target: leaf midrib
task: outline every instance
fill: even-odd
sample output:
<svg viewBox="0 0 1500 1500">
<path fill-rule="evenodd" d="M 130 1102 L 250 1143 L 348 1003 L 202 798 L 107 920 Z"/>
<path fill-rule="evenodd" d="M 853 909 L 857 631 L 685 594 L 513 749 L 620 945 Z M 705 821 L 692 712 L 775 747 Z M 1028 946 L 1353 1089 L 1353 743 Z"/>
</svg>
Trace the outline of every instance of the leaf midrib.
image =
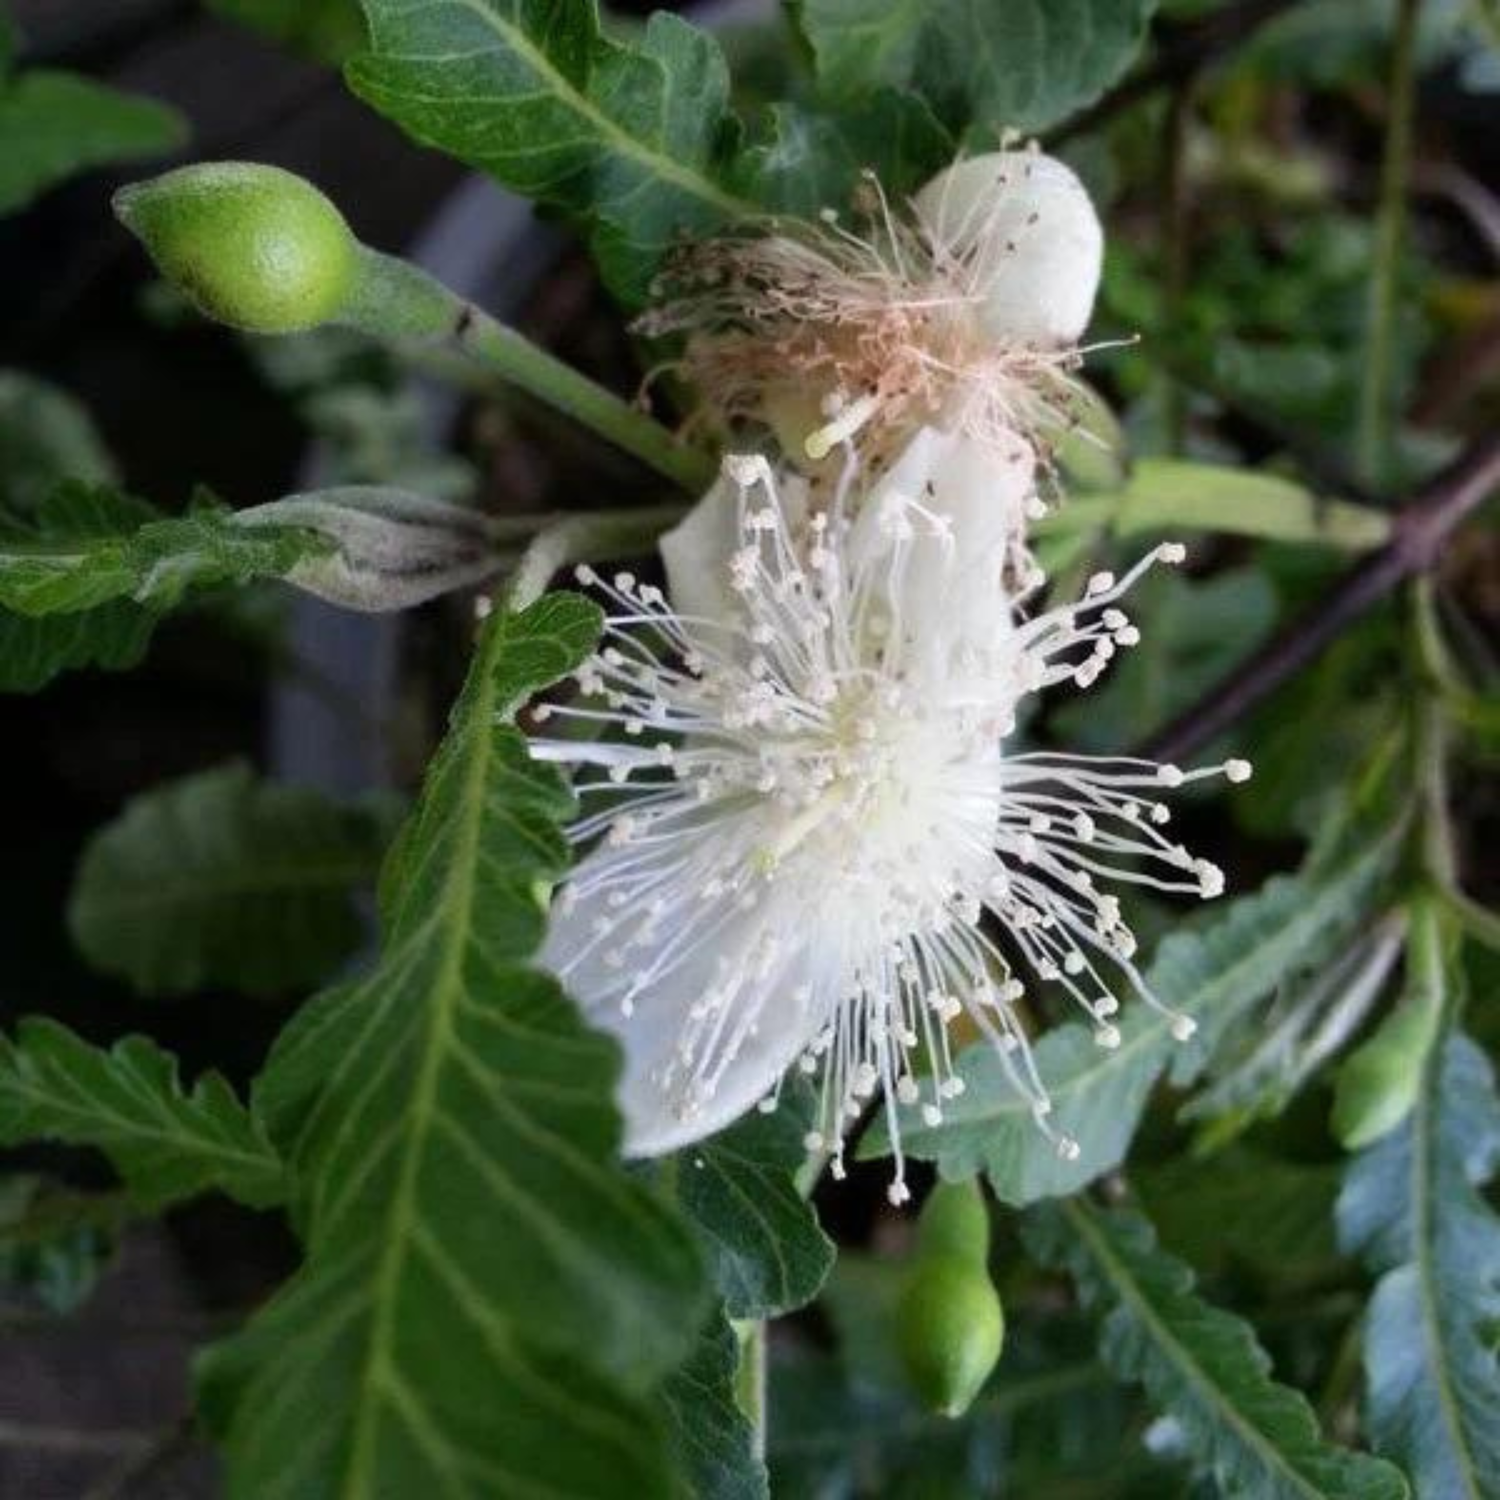
<svg viewBox="0 0 1500 1500">
<path fill-rule="evenodd" d="M 435 904 L 444 917 L 438 922 L 435 940 L 443 944 L 442 960 L 429 994 L 422 1052 L 413 1092 L 404 1112 L 414 1125 L 405 1133 L 397 1182 L 384 1217 L 386 1227 L 376 1267 L 372 1324 L 358 1384 L 359 1394 L 342 1492 L 353 1500 L 373 1492 L 367 1482 L 374 1462 L 377 1395 L 390 1385 L 393 1308 L 407 1256 L 406 1235 L 393 1229 L 412 1219 L 417 1172 L 435 1105 L 437 1083 L 452 1022 L 464 951 L 464 936 L 473 902 L 484 805 L 483 789 L 496 738 L 485 731 L 494 719 L 495 673 L 504 633 L 502 615 L 496 615 L 482 638 L 473 667 L 477 689 L 473 701 L 464 705 L 467 763 L 461 786 L 461 804 L 456 815 L 449 875 Z"/>
<path fill-rule="evenodd" d="M 1440 1081 L 1440 1072 L 1446 1049 L 1440 1041 L 1429 1049 L 1424 1072 L 1424 1085 L 1414 1114 L 1412 1147 L 1413 1251 L 1423 1320 L 1434 1359 L 1432 1373 L 1439 1410 L 1454 1447 L 1464 1491 L 1473 1500 L 1482 1500 L 1483 1494 L 1474 1477 L 1478 1465 L 1470 1448 L 1466 1424 L 1453 1386 L 1444 1324 L 1439 1314 L 1436 1257 L 1431 1251 L 1436 1222 L 1434 1194 L 1436 1176 L 1430 1156 L 1434 1142 L 1433 1106 Z"/>
<path fill-rule="evenodd" d="M 1300 1492 L 1316 1500 L 1328 1500 L 1328 1493 L 1306 1479 L 1271 1441 L 1241 1413 L 1199 1361 L 1164 1322 L 1147 1296 L 1138 1290 L 1129 1268 L 1122 1263 L 1093 1221 L 1093 1212 L 1076 1200 L 1062 1200 L 1059 1208 L 1085 1243 L 1123 1301 L 1127 1302 L 1147 1327 L 1160 1348 L 1196 1386 L 1206 1386 L 1215 1408 L 1223 1412 L 1231 1426 L 1251 1449 L 1269 1457 L 1268 1467 L 1284 1473 Z"/>
<path fill-rule="evenodd" d="M 656 175 L 667 180 L 736 219 L 758 215 L 758 206 L 720 189 L 702 173 L 683 169 L 672 157 L 650 149 L 609 118 L 585 95 L 580 93 L 517 26 L 475 0 L 453 0 L 461 8 L 469 11 L 525 60 L 568 106 L 607 140 L 616 153 L 639 162 Z M 392 55 L 375 52 L 377 58 L 390 59 Z M 597 35 L 590 42 L 591 51 L 600 39 Z"/>
</svg>

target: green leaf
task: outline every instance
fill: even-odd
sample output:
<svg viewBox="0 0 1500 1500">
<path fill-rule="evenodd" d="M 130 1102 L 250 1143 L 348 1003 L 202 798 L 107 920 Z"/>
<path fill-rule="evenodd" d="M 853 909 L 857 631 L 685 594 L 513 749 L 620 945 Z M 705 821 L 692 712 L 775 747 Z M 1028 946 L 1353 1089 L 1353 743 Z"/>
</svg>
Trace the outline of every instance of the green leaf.
<svg viewBox="0 0 1500 1500">
<path fill-rule="evenodd" d="M 21 1021 L 14 1040 L 0 1037 L 0 1142 L 10 1145 L 43 1138 L 99 1149 L 109 1157 L 138 1205 L 149 1210 L 215 1188 L 257 1208 L 277 1203 L 284 1193 L 280 1162 L 260 1126 L 217 1074 L 204 1074 L 188 1092 L 179 1083 L 176 1060 L 143 1036 L 126 1037 L 108 1050 L 94 1047 L 54 1021 L 37 1018 Z"/>
<path fill-rule="evenodd" d="M 1386 836 L 1365 844 L 1342 863 L 1315 875 L 1276 878 L 1255 895 L 1236 900 L 1214 923 L 1168 937 L 1146 977 L 1153 992 L 1169 1007 L 1194 1017 L 1199 1033 L 1190 1044 L 1174 1042 L 1164 1017 L 1140 1003 L 1126 1006 L 1120 1019 L 1121 1045 L 1112 1051 L 1098 1048 L 1087 1025 L 1069 1022 L 1047 1031 L 1033 1049 L 1037 1069 L 1054 1102 L 1054 1122 L 1080 1143 L 1078 1158 L 1064 1161 L 1036 1127 L 1029 1106 L 1009 1082 L 999 1059 L 987 1042 L 969 1048 L 957 1062 L 966 1092 L 947 1106 L 942 1125 L 927 1127 L 915 1110 L 903 1111 L 902 1146 L 910 1155 L 935 1160 L 944 1178 L 957 1179 L 984 1170 L 1001 1200 L 1018 1205 L 1073 1192 L 1123 1159 L 1153 1084 L 1170 1065 L 1175 1082 L 1190 1082 L 1223 1032 L 1297 968 L 1317 962 L 1344 942 L 1349 929 L 1368 909 L 1393 860 L 1394 840 Z M 861 1146 L 861 1156 L 887 1153 L 890 1137 L 880 1121 Z"/>
<path fill-rule="evenodd" d="M 740 186 L 772 211 L 811 217 L 827 206 L 844 207 L 863 169 L 874 170 L 888 196 L 895 200 L 913 192 L 952 159 L 955 148 L 952 138 L 920 97 L 883 89 L 864 102 L 859 110 L 840 114 L 820 113 L 786 101 L 769 108 L 753 145 L 743 152 L 737 167 Z"/>
<path fill-rule="evenodd" d="M 232 1500 L 393 1495 L 614 1497 L 669 1493 L 664 1438 L 641 1397 L 690 1351 L 705 1311 L 705 1280 L 690 1230 L 615 1161 L 621 1125 L 611 1102 L 620 1064 L 615 1044 L 585 1027 L 554 980 L 527 966 L 545 924 L 538 892 L 565 871 L 571 797 L 554 767 L 533 762 L 508 719 L 528 694 L 576 667 L 597 640 L 600 611 L 575 595 L 548 595 L 518 615 L 496 612 L 485 625 L 469 675 L 419 801 L 390 855 L 382 884 L 386 939 L 371 976 L 318 997 L 283 1034 L 255 1093 L 276 1138 L 285 1144 L 303 1191 L 296 1206 L 309 1253 L 304 1268 L 242 1334 L 215 1348 L 204 1365 L 203 1404 L 226 1437 Z"/>
<path fill-rule="evenodd" d="M 116 478 L 115 466 L 85 407 L 66 391 L 21 370 L 0 370 L 0 499 L 5 509 L 24 516 L 33 513 L 60 479 L 69 478 L 101 485 Z"/>
<path fill-rule="evenodd" d="M 187 127 L 179 113 L 152 100 L 122 93 L 73 74 L 34 69 L 0 85 L 0 214 L 22 209 L 42 192 L 71 176 L 87 169 L 164 154 L 186 143 Z"/>
<path fill-rule="evenodd" d="M 206 0 L 208 9 L 230 21 L 242 25 L 323 63 L 340 64 L 364 43 L 366 34 L 357 0 Z"/>
<path fill-rule="evenodd" d="M 752 1113 L 727 1130 L 678 1154 L 678 1199 L 705 1238 L 715 1269 L 715 1282 L 733 1318 L 777 1317 L 807 1303 L 818 1293 L 834 1260 L 835 1248 L 819 1226 L 816 1212 L 798 1191 L 793 1175 L 806 1158 L 802 1140 L 807 1124 L 790 1089 L 773 1114 Z"/>
<path fill-rule="evenodd" d="M 239 524 L 234 511 L 203 500 L 182 517 L 163 518 L 149 505 L 109 486 L 68 481 L 56 486 L 31 517 L 0 517 L 0 607 L 29 616 L 79 612 L 124 599 L 161 609 L 177 604 L 190 588 L 247 582 L 260 576 L 286 576 L 302 561 L 329 548 L 329 543 L 302 529 Z"/>
<path fill-rule="evenodd" d="M 373 887 L 390 829 L 379 808 L 338 806 L 311 789 L 259 782 L 248 767 L 236 763 L 154 788 L 132 801 L 117 820 L 96 835 L 85 850 L 70 899 L 69 924 L 78 947 L 97 969 L 126 978 L 143 995 L 175 995 L 219 984 L 250 994 L 268 994 L 317 983 L 355 950 L 364 929 L 354 900 L 361 890 Z"/>
<path fill-rule="evenodd" d="M 1500 1324 L 1500 1220 L 1481 1193 L 1500 1163 L 1500 1103 L 1491 1062 L 1468 1038 L 1456 1033 L 1430 1052 L 1414 1111 L 1402 1126 L 1353 1159 L 1338 1204 L 1339 1238 L 1380 1276 L 1366 1319 L 1364 1350 L 1368 1428 L 1375 1449 L 1406 1467 L 1422 1500 L 1491 1500 L 1500 1494 L 1500 1373 L 1497 1369 L 1494 1332 Z"/>
<path fill-rule="evenodd" d="M 916 88 L 954 129 L 973 127 L 980 138 L 1002 128 L 1041 131 L 1091 103 L 1126 70 L 1141 48 L 1154 0 L 896 0 L 798 0 L 800 23 L 812 46 L 820 82 L 834 95 L 850 99 L 881 85 Z"/>
<path fill-rule="evenodd" d="M 1133 1213 L 1099 1211 L 1080 1198 L 1032 1210 L 1022 1228 L 1029 1248 L 1039 1261 L 1072 1274 L 1084 1305 L 1102 1319 L 1101 1350 L 1105 1362 L 1122 1378 L 1141 1382 L 1159 1408 L 1174 1417 L 1195 1466 L 1212 1474 L 1225 1500 L 1402 1500 L 1409 1492 L 1400 1472 L 1383 1462 L 1325 1442 L 1306 1398 L 1269 1378 L 1270 1361 L 1247 1323 L 1203 1301 L 1194 1291 L 1191 1270 L 1159 1248 L 1149 1222 Z"/>
<path fill-rule="evenodd" d="M 754 1430 L 735 1400 L 735 1385 L 739 1359 L 739 1344 L 729 1323 L 721 1317 L 710 1322 L 690 1360 L 666 1381 L 661 1395 L 667 1410 L 669 1440 L 678 1474 L 683 1477 L 694 1500 L 769 1500 L 768 1480 L 763 1462 L 756 1456 Z"/>
<path fill-rule="evenodd" d="M 0 692 L 35 692 L 64 671 L 89 667 L 120 671 L 137 665 L 144 656 L 157 620 L 156 613 L 127 601 L 118 601 L 81 612 L 37 618 L 0 610 Z"/>
<path fill-rule="evenodd" d="M 1318 544 L 1349 551 L 1365 551 L 1382 545 L 1390 536 L 1389 516 L 1371 507 L 1320 496 L 1305 487 L 1277 474 L 1219 464 L 1163 458 L 1137 459 L 1125 484 L 1116 490 L 1077 497 L 1037 523 L 1037 535 L 1051 538 L 1084 530 L 1106 529 L 1122 539 L 1185 530 L 1214 532 L 1302 544 Z"/>
<path fill-rule="evenodd" d="M 728 111 L 729 76 L 717 41 L 665 11 L 653 14 L 636 43 L 615 42 L 602 35 L 595 0 L 439 0 L 416 6 L 406 0 L 363 0 L 371 35 L 371 51 L 352 60 L 347 73 L 354 90 L 424 144 L 438 147 L 519 192 L 569 212 L 584 226 L 605 279 L 626 302 L 640 302 L 661 254 L 680 232 L 705 232 L 756 210 L 730 190 L 727 174 L 739 129 Z"/>
</svg>

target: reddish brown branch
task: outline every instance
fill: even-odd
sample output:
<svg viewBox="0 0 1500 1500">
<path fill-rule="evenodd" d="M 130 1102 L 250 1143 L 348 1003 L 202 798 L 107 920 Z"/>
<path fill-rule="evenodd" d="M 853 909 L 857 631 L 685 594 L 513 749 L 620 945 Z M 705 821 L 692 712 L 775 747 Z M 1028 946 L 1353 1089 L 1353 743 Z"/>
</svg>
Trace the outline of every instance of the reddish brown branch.
<svg viewBox="0 0 1500 1500">
<path fill-rule="evenodd" d="M 1500 487 L 1500 434 L 1479 441 L 1396 514 L 1392 537 L 1385 547 L 1356 564 L 1318 603 L 1284 629 L 1171 724 L 1150 738 L 1138 753 L 1151 758 L 1171 761 L 1184 758 L 1205 746 L 1313 660 L 1346 629 L 1406 579 L 1433 566 L 1448 536 L 1475 508 Z"/>
</svg>

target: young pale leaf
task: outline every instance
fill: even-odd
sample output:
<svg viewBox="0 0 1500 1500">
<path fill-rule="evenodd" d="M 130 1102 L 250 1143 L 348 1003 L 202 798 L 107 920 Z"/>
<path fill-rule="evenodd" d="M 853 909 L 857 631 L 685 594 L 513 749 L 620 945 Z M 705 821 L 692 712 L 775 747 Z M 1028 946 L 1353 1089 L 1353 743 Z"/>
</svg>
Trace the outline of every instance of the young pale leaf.
<svg viewBox="0 0 1500 1500">
<path fill-rule="evenodd" d="M 1123 1378 L 1141 1382 L 1159 1407 L 1178 1422 L 1186 1448 L 1197 1466 L 1211 1473 L 1226 1500 L 1405 1500 L 1409 1490 L 1399 1471 L 1382 1461 L 1324 1442 L 1311 1407 L 1300 1393 L 1269 1378 L 1270 1361 L 1247 1323 L 1203 1301 L 1195 1292 L 1191 1270 L 1159 1248 L 1149 1222 L 1132 1213 L 1099 1211 L 1080 1198 L 1031 1210 L 1022 1229 L 1029 1248 L 1042 1263 L 1071 1273 L 1085 1306 L 1101 1318 L 1101 1351 L 1105 1362 Z"/>
<path fill-rule="evenodd" d="M 756 211 L 728 188 L 727 172 L 738 128 L 728 112 L 729 75 L 717 41 L 670 14 L 658 11 L 633 43 L 605 38 L 594 0 L 563 0 L 542 6 L 517 0 L 440 0 L 416 7 L 403 0 L 363 0 L 373 46 L 349 65 L 348 76 L 357 92 L 424 144 L 439 147 L 521 193 L 568 211 L 587 229 L 604 278 L 627 302 L 642 301 L 656 263 L 680 231 L 703 232 Z"/>
<path fill-rule="evenodd" d="M 191 587 L 245 583 L 264 576 L 282 577 L 330 544 L 312 533 L 291 527 L 242 526 L 232 511 L 215 503 L 201 502 L 183 516 L 164 518 L 151 506 L 109 486 L 64 482 L 53 490 L 30 517 L 0 517 L 0 607 L 32 617 L 87 611 L 121 599 L 162 610 L 178 603 Z"/>
<path fill-rule="evenodd" d="M 711 1320 L 691 1358 L 665 1382 L 661 1394 L 668 1414 L 668 1437 L 678 1474 L 685 1480 L 693 1500 L 768 1500 L 769 1492 L 765 1465 L 755 1452 L 753 1428 L 735 1400 L 735 1386 L 740 1350 L 732 1328 L 722 1317 Z"/>
<path fill-rule="evenodd" d="M 34 1298 L 56 1314 L 74 1312 L 87 1300 L 112 1255 L 118 1235 L 134 1214 L 123 1193 L 78 1193 L 53 1186 L 46 1179 L 15 1171 L 0 1178 L 0 1291 Z"/>
<path fill-rule="evenodd" d="M 176 1060 L 143 1036 L 126 1037 L 108 1050 L 94 1047 L 54 1021 L 39 1018 L 22 1021 L 13 1040 L 0 1037 L 0 1141 L 9 1146 L 40 1137 L 102 1150 L 110 1159 L 140 1207 L 151 1210 L 214 1188 L 253 1206 L 267 1206 L 280 1201 L 284 1189 L 281 1164 L 261 1128 L 219 1076 L 208 1073 L 186 1092 L 179 1083 Z"/>
<path fill-rule="evenodd" d="M 1054 1120 L 1080 1144 L 1078 1158 L 1065 1161 L 1035 1126 L 1029 1106 L 1010 1083 L 992 1046 L 977 1043 L 960 1057 L 957 1071 L 967 1087 L 947 1108 L 941 1126 L 926 1126 L 914 1109 L 902 1125 L 902 1147 L 913 1156 L 935 1160 L 944 1178 L 955 1179 L 986 1171 L 1000 1199 L 1018 1205 L 1076 1190 L 1123 1159 L 1152 1085 L 1170 1064 L 1177 1082 L 1189 1082 L 1226 1028 L 1295 969 L 1326 957 L 1368 909 L 1391 863 L 1394 844 L 1388 837 L 1365 844 L 1342 864 L 1317 874 L 1275 879 L 1259 892 L 1234 902 L 1214 923 L 1166 939 L 1146 979 L 1163 1002 L 1197 1021 L 1197 1038 L 1187 1045 L 1173 1041 L 1164 1017 L 1140 1003 L 1126 1007 L 1120 1021 L 1121 1045 L 1112 1051 L 1098 1048 L 1088 1027 L 1071 1022 L 1049 1030 L 1033 1048 L 1037 1068 L 1054 1101 Z M 889 1135 L 880 1121 L 861 1148 L 862 1156 L 888 1152 Z"/>
<path fill-rule="evenodd" d="M 176 995 L 219 984 L 250 994 L 268 994 L 320 982 L 354 951 L 364 930 L 354 897 L 373 886 L 391 828 L 381 810 L 371 806 L 341 807 L 310 789 L 259 782 L 247 766 L 234 764 L 184 778 L 139 795 L 85 850 L 70 898 L 69 925 L 78 947 L 97 969 L 124 977 L 143 995 Z"/>
<path fill-rule="evenodd" d="M 689 1352 L 705 1311 L 706 1285 L 690 1229 L 615 1162 L 621 1124 L 611 1102 L 620 1061 L 614 1043 L 586 1029 L 554 979 L 526 966 L 544 927 L 543 889 L 566 869 L 570 794 L 552 766 L 533 762 L 508 718 L 527 695 L 577 666 L 597 640 L 600 611 L 575 595 L 548 595 L 517 616 L 497 611 L 486 624 L 448 732 L 383 876 L 385 948 L 372 975 L 315 999 L 282 1036 L 256 1094 L 276 1138 L 286 1144 L 304 1190 L 296 1206 L 309 1251 L 305 1267 L 243 1333 L 212 1350 L 203 1368 L 205 1408 L 226 1435 L 231 1498 L 552 1495 L 599 1499 L 669 1493 L 664 1439 L 640 1396 Z"/>
<path fill-rule="evenodd" d="M 177 112 L 153 100 L 122 93 L 74 74 L 34 69 L 0 85 L 0 213 L 12 213 L 26 206 L 40 193 L 82 170 L 167 153 L 182 145 L 188 136 L 185 122 Z"/>
<path fill-rule="evenodd" d="M 715 1282 L 733 1318 L 778 1317 L 812 1300 L 822 1285 L 834 1260 L 834 1246 L 820 1228 L 816 1213 L 798 1191 L 792 1176 L 806 1157 L 802 1142 L 805 1125 L 795 1099 L 786 1096 L 773 1114 L 751 1113 L 729 1129 L 681 1152 L 677 1160 L 679 1200 L 708 1243 L 715 1270 Z"/>
<path fill-rule="evenodd" d="M 1366 1319 L 1364 1353 L 1368 1425 L 1375 1450 L 1403 1464 L 1423 1500 L 1493 1500 L 1500 1495 L 1500 1375 L 1493 1332 L 1500 1323 L 1500 1219 L 1480 1192 L 1500 1164 L 1500 1104 L 1491 1063 L 1469 1038 L 1455 1034 L 1430 1051 L 1414 1109 L 1404 1124 L 1353 1159 L 1338 1204 L 1340 1239 L 1381 1275 Z"/>
<path fill-rule="evenodd" d="M 799 0 L 797 10 L 824 85 L 838 96 L 859 96 L 880 85 L 911 87 L 927 98 L 949 125 L 990 137 L 1000 128 L 1041 131 L 1090 103 L 1124 72 L 1139 51 L 1156 0 L 995 0 L 982 6 L 970 0 Z"/>
</svg>

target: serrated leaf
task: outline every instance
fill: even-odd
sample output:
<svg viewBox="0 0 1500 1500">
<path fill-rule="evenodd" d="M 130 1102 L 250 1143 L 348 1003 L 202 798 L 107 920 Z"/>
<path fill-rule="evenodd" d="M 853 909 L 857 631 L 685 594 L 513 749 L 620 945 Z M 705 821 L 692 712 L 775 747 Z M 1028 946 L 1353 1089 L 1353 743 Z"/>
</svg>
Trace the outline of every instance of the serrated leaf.
<svg viewBox="0 0 1500 1500">
<path fill-rule="evenodd" d="M 680 232 L 703 232 L 756 211 L 729 188 L 727 174 L 739 129 L 728 111 L 729 76 L 717 41 L 672 15 L 657 11 L 634 43 L 605 38 L 593 0 L 428 0 L 364 0 L 372 50 L 353 59 L 347 72 L 354 90 L 418 139 L 490 174 L 509 188 L 569 212 L 584 226 L 605 279 L 626 302 L 639 303 L 661 254 Z"/>
<path fill-rule="evenodd" d="M 798 0 L 796 10 L 813 50 L 820 82 L 835 95 L 853 99 L 880 85 L 914 88 L 929 100 L 948 124 L 992 139 L 998 129 L 1043 130 L 1092 102 L 1128 68 L 1140 49 L 1156 0 Z"/>
<path fill-rule="evenodd" d="M 1238 899 L 1213 923 L 1166 938 L 1146 978 L 1165 1005 L 1191 1016 L 1199 1025 L 1196 1040 L 1183 1045 L 1172 1040 L 1165 1017 L 1142 1004 L 1126 1005 L 1120 1021 L 1121 1045 L 1113 1050 L 1100 1049 L 1087 1026 L 1070 1022 L 1047 1031 L 1032 1049 L 1037 1070 L 1054 1101 L 1054 1123 L 1080 1143 L 1077 1159 L 1064 1160 L 1036 1127 L 1027 1102 L 1010 1083 L 999 1059 L 987 1043 L 970 1047 L 958 1060 L 957 1075 L 965 1081 L 965 1093 L 946 1107 L 942 1125 L 926 1126 L 915 1109 L 902 1112 L 902 1147 L 913 1156 L 935 1160 L 944 1178 L 959 1179 L 984 1170 L 1001 1200 L 1018 1205 L 1073 1192 L 1123 1159 L 1152 1086 L 1169 1066 L 1177 1083 L 1190 1082 L 1225 1029 L 1298 967 L 1320 961 L 1344 941 L 1350 927 L 1367 911 L 1393 859 L 1394 841 L 1386 836 L 1364 844 L 1341 864 L 1315 875 L 1276 878 L 1254 895 Z M 884 1154 L 889 1148 L 888 1131 L 879 1120 L 861 1147 L 861 1156 Z"/>
<path fill-rule="evenodd" d="M 92 1046 L 55 1021 L 37 1018 L 21 1021 L 14 1039 L 0 1037 L 0 1140 L 11 1146 L 32 1139 L 50 1139 L 104 1151 L 120 1174 L 136 1203 L 148 1210 L 215 1188 L 255 1207 L 279 1202 L 284 1188 L 281 1165 L 263 1131 L 218 1074 L 203 1074 L 189 1092 L 180 1085 L 176 1060 L 143 1036 L 126 1037 L 107 1050 Z"/>
<path fill-rule="evenodd" d="M 80 950 L 97 969 L 126 978 L 143 995 L 176 995 L 217 983 L 250 994 L 267 994 L 321 982 L 356 949 L 364 928 L 354 898 L 373 885 L 390 831 L 389 821 L 376 806 L 339 806 L 312 789 L 259 782 L 247 766 L 234 764 L 180 779 L 143 793 L 91 840 L 82 857 L 69 903 L 69 926 Z"/>
<path fill-rule="evenodd" d="M 14 213 L 47 189 L 82 170 L 164 154 L 184 144 L 188 131 L 182 115 L 152 99 L 126 94 L 74 74 L 35 69 L 0 84 L 0 213 Z"/>
<path fill-rule="evenodd" d="M 1367 1420 L 1373 1447 L 1406 1467 L 1422 1500 L 1491 1500 L 1500 1494 L 1500 1372 L 1494 1333 L 1500 1322 L 1500 1220 L 1480 1191 L 1500 1166 L 1500 1101 L 1490 1060 L 1467 1037 L 1456 1033 L 1430 1051 L 1414 1111 L 1403 1125 L 1352 1160 L 1338 1204 L 1339 1238 L 1380 1276 L 1366 1319 L 1364 1351 Z"/>
<path fill-rule="evenodd" d="M 241 525 L 234 512 L 213 503 L 199 503 L 184 516 L 165 518 L 151 506 L 112 487 L 67 481 L 57 485 L 31 516 L 0 517 L 0 607 L 28 616 L 80 612 L 123 599 L 162 610 L 178 603 L 191 588 L 248 582 L 258 577 L 281 577 L 331 544 L 300 528 Z"/>
<path fill-rule="evenodd" d="M 1101 1350 L 1105 1362 L 1123 1378 L 1141 1382 L 1159 1407 L 1175 1419 L 1185 1446 L 1197 1467 L 1212 1474 L 1225 1500 L 1404 1500 L 1409 1490 L 1399 1471 L 1382 1461 L 1339 1448 L 1322 1439 L 1313 1410 L 1300 1392 L 1270 1379 L 1270 1362 L 1249 1324 L 1205 1302 L 1195 1291 L 1191 1270 L 1159 1248 L 1149 1222 L 1134 1213 L 1099 1211 L 1080 1198 L 1031 1210 L 1022 1229 L 1029 1248 L 1039 1261 L 1072 1274 L 1084 1305 L 1102 1319 Z"/>
<path fill-rule="evenodd" d="M 308 1259 L 303 1269 L 243 1333 L 214 1349 L 204 1366 L 203 1403 L 226 1437 L 232 1498 L 551 1494 L 604 1499 L 669 1492 L 663 1436 L 640 1397 L 689 1351 L 706 1308 L 703 1274 L 689 1228 L 615 1162 L 621 1124 L 611 1102 L 620 1062 L 613 1042 L 588 1030 L 553 979 L 527 966 L 545 922 L 537 891 L 565 870 L 571 797 L 554 767 L 534 762 L 508 719 L 525 696 L 578 665 L 599 635 L 599 609 L 574 595 L 549 595 L 518 615 L 491 615 L 418 805 L 394 847 L 382 882 L 386 936 L 381 959 L 368 979 L 324 993 L 282 1033 L 256 1098 L 296 1166 Z"/>
<path fill-rule="evenodd" d="M 755 1431 L 734 1398 L 739 1356 L 739 1344 L 729 1323 L 721 1317 L 711 1320 L 691 1358 L 663 1385 L 662 1397 L 668 1412 L 668 1432 L 677 1470 L 693 1500 L 768 1500 L 769 1490 L 765 1465 L 755 1453 Z"/>
<path fill-rule="evenodd" d="M 681 1152 L 677 1159 L 679 1201 L 705 1237 L 715 1269 L 715 1281 L 732 1318 L 774 1318 L 800 1307 L 816 1296 L 834 1260 L 835 1248 L 820 1227 L 815 1211 L 798 1190 L 793 1175 L 806 1158 L 802 1138 L 807 1126 L 791 1089 L 773 1114 L 751 1113 L 727 1130 Z"/>
</svg>

